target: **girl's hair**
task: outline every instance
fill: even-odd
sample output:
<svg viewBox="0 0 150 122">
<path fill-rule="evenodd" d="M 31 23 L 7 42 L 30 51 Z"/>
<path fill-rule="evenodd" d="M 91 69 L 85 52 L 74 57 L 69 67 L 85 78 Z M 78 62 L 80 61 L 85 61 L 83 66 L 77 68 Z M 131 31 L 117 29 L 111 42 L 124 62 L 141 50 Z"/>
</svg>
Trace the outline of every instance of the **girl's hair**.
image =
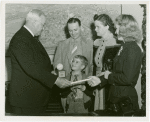
<svg viewBox="0 0 150 122">
<path fill-rule="evenodd" d="M 116 25 L 117 23 L 120 27 L 119 28 L 119 36 L 121 36 L 125 39 L 127 39 L 127 37 L 130 37 L 131 38 L 138 43 L 141 43 L 142 39 L 142 33 L 140 29 L 139 30 L 139 26 L 135 18 L 131 15 L 123 14 L 124 15 L 120 15 L 116 18 L 115 22 L 116 20 Z"/>
<path fill-rule="evenodd" d="M 76 23 L 76 21 L 79 25 L 80 27 L 81 25 L 81 21 L 77 18 L 71 18 L 67 21 L 67 25 L 72 23 Z"/>
<path fill-rule="evenodd" d="M 94 18 L 94 21 L 98 20 L 98 21 L 102 22 L 103 25 L 106 26 L 108 25 L 109 27 L 109 31 L 115 36 L 116 36 L 115 32 L 116 30 L 114 26 L 114 24 L 112 20 L 109 16 L 105 14 L 101 14 L 99 15 L 95 14 L 93 20 Z"/>
</svg>

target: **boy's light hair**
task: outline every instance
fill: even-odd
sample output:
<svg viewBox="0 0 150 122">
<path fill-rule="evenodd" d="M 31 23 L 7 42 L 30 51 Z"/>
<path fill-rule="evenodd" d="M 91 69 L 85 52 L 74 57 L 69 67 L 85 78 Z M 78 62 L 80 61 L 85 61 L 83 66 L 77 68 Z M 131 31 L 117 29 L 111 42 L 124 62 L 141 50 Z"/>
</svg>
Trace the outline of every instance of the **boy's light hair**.
<svg viewBox="0 0 150 122">
<path fill-rule="evenodd" d="M 83 70 L 87 67 L 88 63 L 88 61 L 86 57 L 82 55 L 75 55 L 77 56 L 73 56 L 75 57 L 73 58 L 80 59 L 83 65 L 85 65 L 84 69 Z"/>
</svg>

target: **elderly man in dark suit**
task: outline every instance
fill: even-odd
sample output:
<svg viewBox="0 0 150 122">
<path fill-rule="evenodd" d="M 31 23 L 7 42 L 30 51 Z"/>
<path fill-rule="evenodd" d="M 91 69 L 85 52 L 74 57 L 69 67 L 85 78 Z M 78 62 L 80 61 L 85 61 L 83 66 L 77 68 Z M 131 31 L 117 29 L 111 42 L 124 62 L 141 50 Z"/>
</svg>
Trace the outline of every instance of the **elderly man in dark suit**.
<svg viewBox="0 0 150 122">
<path fill-rule="evenodd" d="M 38 114 L 44 112 L 45 109 L 48 103 L 49 97 L 49 89 L 53 87 L 54 83 L 61 88 L 65 88 L 68 85 L 70 85 L 70 82 L 65 79 L 61 78 L 60 78 L 56 82 L 57 76 L 51 74 L 51 62 L 49 57 L 46 51 L 38 39 L 33 37 L 39 36 L 43 30 L 46 19 L 44 14 L 41 10 L 33 9 L 27 14 L 26 21 L 25 25 L 14 35 L 10 43 L 10 47 L 12 66 L 12 74 L 10 86 L 10 103 L 12 106 L 13 113 L 23 115 L 33 115 Z"/>
</svg>

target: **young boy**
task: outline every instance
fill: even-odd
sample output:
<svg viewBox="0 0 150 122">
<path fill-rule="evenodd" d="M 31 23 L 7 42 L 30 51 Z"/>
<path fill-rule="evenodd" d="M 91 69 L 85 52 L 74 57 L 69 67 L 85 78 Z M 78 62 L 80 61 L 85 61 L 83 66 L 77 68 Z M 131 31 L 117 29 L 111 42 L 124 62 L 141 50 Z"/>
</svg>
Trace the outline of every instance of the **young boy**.
<svg viewBox="0 0 150 122">
<path fill-rule="evenodd" d="M 67 88 L 62 90 L 61 97 L 62 104 L 64 111 L 64 112 L 71 113 L 88 113 L 88 109 L 89 109 L 91 103 L 91 99 L 90 95 L 92 95 L 92 90 L 89 90 L 87 89 L 91 87 L 86 86 L 88 85 L 86 84 L 82 85 L 78 85 Z M 73 59 L 71 63 L 71 68 L 72 70 L 69 76 L 65 77 L 72 82 L 78 81 L 79 80 L 86 79 L 87 77 L 83 72 L 83 71 L 86 67 L 88 65 L 88 61 L 87 60 L 84 56 L 80 55 L 76 55 Z"/>
</svg>

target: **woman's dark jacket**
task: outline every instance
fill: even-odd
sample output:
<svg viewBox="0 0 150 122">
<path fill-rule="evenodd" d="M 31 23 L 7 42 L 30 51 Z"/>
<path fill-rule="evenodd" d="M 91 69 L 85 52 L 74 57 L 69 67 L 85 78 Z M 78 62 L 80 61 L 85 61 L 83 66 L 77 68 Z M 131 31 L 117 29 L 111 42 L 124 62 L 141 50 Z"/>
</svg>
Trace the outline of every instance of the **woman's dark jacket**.
<svg viewBox="0 0 150 122">
<path fill-rule="evenodd" d="M 113 65 L 113 69 L 112 73 L 108 76 L 108 80 L 104 79 L 104 75 L 100 77 L 101 82 L 100 86 L 103 87 L 106 83 L 110 84 L 109 95 L 109 99 L 111 102 L 115 102 L 115 100 L 124 96 L 129 96 L 131 99 L 133 104 L 133 108 L 136 109 L 138 109 L 139 108 L 138 103 L 138 98 L 137 93 L 135 89 L 135 84 L 136 86 L 137 82 L 140 72 L 142 60 L 143 55 L 142 51 L 135 41 L 128 41 L 124 43 L 121 45 L 122 50 L 120 50 L 120 54 L 118 53 L 116 57 L 114 59 Z M 128 40 L 130 39 L 129 37 Z"/>
</svg>

